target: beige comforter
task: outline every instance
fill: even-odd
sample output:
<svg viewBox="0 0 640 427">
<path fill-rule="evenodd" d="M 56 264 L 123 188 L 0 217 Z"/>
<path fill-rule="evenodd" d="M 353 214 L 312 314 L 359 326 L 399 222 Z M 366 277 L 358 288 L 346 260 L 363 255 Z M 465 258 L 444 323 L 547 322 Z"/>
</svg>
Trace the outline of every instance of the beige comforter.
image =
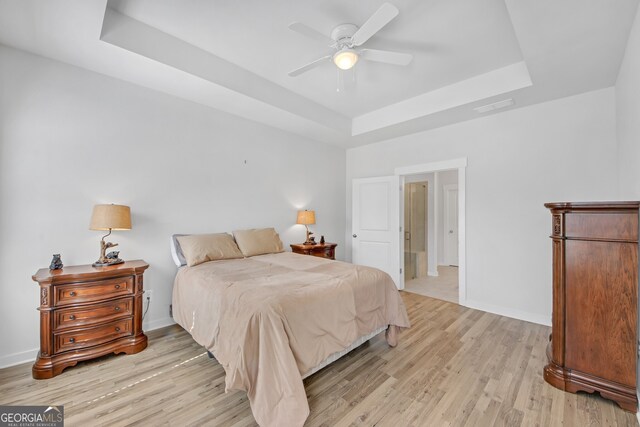
<svg viewBox="0 0 640 427">
<path fill-rule="evenodd" d="M 358 338 L 382 326 L 391 325 L 387 332 L 387 342 L 395 347 L 398 329 L 410 326 L 404 305 L 392 280 L 386 273 L 376 269 L 286 252 L 241 259 L 208 262 L 197 266 L 181 268 L 176 277 L 173 295 L 173 315 L 175 320 L 192 335 L 195 340 L 212 352 L 226 370 L 226 390 L 238 389 L 246 391 L 256 420 L 261 426 L 302 426 L 309 413 L 302 376 L 330 355 L 347 347 Z"/>
</svg>

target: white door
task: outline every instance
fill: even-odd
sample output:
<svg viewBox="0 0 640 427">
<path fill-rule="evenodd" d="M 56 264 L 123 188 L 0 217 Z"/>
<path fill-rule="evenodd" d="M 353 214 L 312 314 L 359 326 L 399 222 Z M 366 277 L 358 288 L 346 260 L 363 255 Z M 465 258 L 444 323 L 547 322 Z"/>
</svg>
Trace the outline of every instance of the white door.
<svg viewBox="0 0 640 427">
<path fill-rule="evenodd" d="M 444 199 L 445 197 L 444 214 L 444 260 L 446 265 L 458 266 L 458 190 L 457 185 L 444 185 Z"/>
<path fill-rule="evenodd" d="M 403 286 L 401 280 L 400 261 L 401 254 L 400 249 L 400 209 L 401 205 L 400 194 L 400 176 L 388 176 L 353 180 L 352 205 L 352 263 L 379 268 L 389 274 L 399 289 Z"/>
</svg>

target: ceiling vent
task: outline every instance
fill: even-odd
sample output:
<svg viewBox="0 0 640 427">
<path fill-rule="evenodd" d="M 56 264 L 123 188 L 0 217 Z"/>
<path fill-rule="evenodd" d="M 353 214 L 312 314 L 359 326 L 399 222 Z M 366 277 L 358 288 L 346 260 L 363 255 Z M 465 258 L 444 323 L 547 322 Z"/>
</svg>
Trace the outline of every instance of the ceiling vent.
<svg viewBox="0 0 640 427">
<path fill-rule="evenodd" d="M 515 103 L 513 99 L 508 99 L 500 101 L 494 103 L 474 108 L 472 109 L 478 113 L 485 113 L 496 110 L 508 107 L 514 105 Z"/>
</svg>

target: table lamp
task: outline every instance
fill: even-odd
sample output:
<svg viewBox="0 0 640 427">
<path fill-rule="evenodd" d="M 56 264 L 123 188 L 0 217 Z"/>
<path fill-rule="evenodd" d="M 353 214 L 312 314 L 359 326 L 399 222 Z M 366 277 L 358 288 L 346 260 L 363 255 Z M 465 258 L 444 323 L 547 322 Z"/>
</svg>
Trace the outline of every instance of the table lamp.
<svg viewBox="0 0 640 427">
<path fill-rule="evenodd" d="M 306 240 L 303 244 L 315 244 L 316 242 L 311 240 L 311 236 L 313 233 L 309 231 L 308 225 L 315 224 L 315 211 L 303 210 L 305 211 L 298 211 L 297 216 L 297 224 L 301 224 L 305 225 L 306 229 Z"/>
<path fill-rule="evenodd" d="M 106 249 L 117 246 L 117 243 L 105 242 L 105 238 L 111 234 L 112 230 L 131 230 L 131 224 L 130 208 L 128 206 L 111 204 L 100 204 L 94 206 L 90 224 L 90 230 L 108 230 L 108 233 L 102 237 L 100 245 L 100 258 L 92 264 L 95 267 L 113 265 L 125 262 L 117 256 L 119 252 L 113 252 L 108 255 L 105 254 Z"/>
</svg>

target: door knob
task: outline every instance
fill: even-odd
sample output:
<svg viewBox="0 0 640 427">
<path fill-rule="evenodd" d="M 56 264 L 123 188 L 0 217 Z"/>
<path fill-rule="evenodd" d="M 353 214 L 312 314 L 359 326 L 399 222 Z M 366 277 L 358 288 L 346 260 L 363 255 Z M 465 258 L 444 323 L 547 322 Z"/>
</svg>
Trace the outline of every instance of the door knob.
<svg viewBox="0 0 640 427">
<path fill-rule="evenodd" d="M 357 238 L 357 234 L 353 234 L 352 236 L 353 238 Z"/>
<path fill-rule="evenodd" d="M 452 234 L 453 232 L 453 230 L 449 230 L 449 233 Z"/>
</svg>

